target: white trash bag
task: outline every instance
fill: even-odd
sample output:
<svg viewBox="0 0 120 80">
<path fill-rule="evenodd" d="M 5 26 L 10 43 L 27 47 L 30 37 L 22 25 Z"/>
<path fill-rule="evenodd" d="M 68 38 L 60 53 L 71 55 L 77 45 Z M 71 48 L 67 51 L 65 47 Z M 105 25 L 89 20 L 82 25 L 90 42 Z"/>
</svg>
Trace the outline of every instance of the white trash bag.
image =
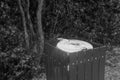
<svg viewBox="0 0 120 80">
<path fill-rule="evenodd" d="M 63 51 L 70 53 L 76 52 L 80 51 L 84 49 L 93 49 L 93 46 L 89 43 L 85 41 L 72 39 L 68 39 L 58 38 L 58 40 L 60 40 L 57 44 L 57 48 L 61 49 Z"/>
</svg>

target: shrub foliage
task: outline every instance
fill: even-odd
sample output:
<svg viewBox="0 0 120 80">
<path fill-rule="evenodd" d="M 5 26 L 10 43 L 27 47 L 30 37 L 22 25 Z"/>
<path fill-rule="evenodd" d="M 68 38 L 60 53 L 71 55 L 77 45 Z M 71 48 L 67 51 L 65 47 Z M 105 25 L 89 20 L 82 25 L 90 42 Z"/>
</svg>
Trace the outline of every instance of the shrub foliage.
<svg viewBox="0 0 120 80">
<path fill-rule="evenodd" d="M 40 74 L 41 72 L 41 68 L 40 61 L 43 49 L 43 38 L 41 20 L 41 5 L 40 1 L 43 1 L 41 0 L 34 0 L 34 3 L 33 0 L 0 0 L 0 80 L 33 80 L 33 78 L 37 78 Z"/>
<path fill-rule="evenodd" d="M 45 33 L 45 37 L 49 39 L 50 38 L 59 37 L 72 38 L 76 37 L 82 39 L 82 38 L 87 40 L 103 44 L 116 44 L 120 43 L 120 22 L 120 0 L 45 0 L 45 2 L 43 14 L 43 22 L 44 26 L 43 26 Z"/>
</svg>

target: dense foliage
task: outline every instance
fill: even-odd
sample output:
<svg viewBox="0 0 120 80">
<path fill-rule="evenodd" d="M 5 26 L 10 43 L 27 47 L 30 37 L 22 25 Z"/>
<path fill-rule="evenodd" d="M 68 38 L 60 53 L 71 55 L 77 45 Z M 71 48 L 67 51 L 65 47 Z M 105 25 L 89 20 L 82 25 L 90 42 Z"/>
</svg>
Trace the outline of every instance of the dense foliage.
<svg viewBox="0 0 120 80">
<path fill-rule="evenodd" d="M 40 39 L 39 31 L 39 27 L 37 27 L 37 20 L 36 15 L 37 17 L 38 4 L 37 0 L 31 0 L 28 3 L 29 0 L 0 0 L 0 80 L 31 80 L 39 75 L 36 75 L 41 73 L 40 56 L 41 52 L 40 54 L 41 41 L 39 41 Z M 24 18 L 22 14 L 22 13 L 26 14 Z M 26 34 L 27 36 L 27 40 L 29 41 L 26 41 Z M 29 43 L 29 46 L 27 46 L 27 43 Z M 26 20 L 24 21 L 23 22 L 23 18 Z M 30 29 L 33 27 L 33 30 Z M 33 31 L 34 33 L 34 38 L 33 35 Z M 29 8 L 29 10 L 26 9 Z M 25 23 L 25 25 L 22 24 Z M 20 8 L 21 5 L 21 10 Z M 26 26 L 26 31 L 25 29 Z M 21 1 L 21 3 L 19 2 Z M 23 12 L 22 11 L 23 9 Z M 29 17 L 31 18 L 28 18 Z"/>
<path fill-rule="evenodd" d="M 45 2 L 43 14 L 43 22 L 44 26 L 43 26 L 45 33 L 45 37 L 48 39 L 57 37 L 72 38 L 77 38 L 84 39 L 90 41 L 99 43 L 104 44 L 115 44 L 113 45 L 120 43 L 120 5 L 120 1 L 118 0 L 45 0 Z"/>
</svg>

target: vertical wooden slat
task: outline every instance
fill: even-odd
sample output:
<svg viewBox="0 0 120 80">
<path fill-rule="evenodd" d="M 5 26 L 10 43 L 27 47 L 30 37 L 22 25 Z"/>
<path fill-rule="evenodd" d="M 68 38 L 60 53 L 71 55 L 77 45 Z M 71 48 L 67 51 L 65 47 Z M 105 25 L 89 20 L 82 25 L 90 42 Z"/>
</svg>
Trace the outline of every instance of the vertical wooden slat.
<svg viewBox="0 0 120 80">
<path fill-rule="evenodd" d="M 99 61 L 98 60 L 94 60 L 92 63 L 92 80 L 100 80 L 98 79 L 99 77 L 99 73 L 98 75 L 99 71 L 99 63 L 98 65 Z"/>
<path fill-rule="evenodd" d="M 51 64 L 52 66 L 51 62 L 52 64 L 51 59 L 52 47 L 49 46 L 51 45 L 45 44 L 45 48 L 46 60 L 47 60 L 46 63 L 47 76 L 47 80 L 52 80 L 52 74 L 51 73 L 52 69 L 50 68 L 52 68 Z"/>
<path fill-rule="evenodd" d="M 85 65 L 84 60 L 85 54 L 82 52 L 81 51 L 78 55 L 78 80 L 85 80 L 85 76 L 84 78 L 85 74 L 85 67 L 84 63 Z"/>
<path fill-rule="evenodd" d="M 104 76 L 105 66 L 105 55 L 104 58 L 100 59 L 100 68 L 99 72 L 100 70 L 99 76 L 99 80 L 104 80 Z"/>
<path fill-rule="evenodd" d="M 100 53 L 96 50 L 94 50 L 92 51 L 93 55 L 92 68 L 92 80 L 99 80 L 99 57 Z"/>
<path fill-rule="evenodd" d="M 65 76 L 67 72 L 66 71 L 64 67 L 66 64 L 67 66 L 67 58 L 65 54 L 65 52 L 59 50 L 59 49 L 55 49 L 57 50 L 53 50 L 55 51 L 54 56 L 57 62 L 56 61 L 57 66 L 56 64 L 57 68 L 57 71 L 56 76 L 57 74 L 57 79 L 55 80 L 63 80 L 65 77 L 66 79 L 64 80 L 68 80 L 67 79 L 67 76 Z M 64 76 L 63 77 L 63 72 L 65 72 Z M 64 68 L 65 71 L 63 71 Z"/>
<path fill-rule="evenodd" d="M 102 57 L 103 54 L 105 57 L 105 53 L 106 47 L 101 47 L 103 48 L 98 48 L 94 50 L 93 51 L 94 54 L 93 55 L 94 59 L 93 64 L 93 80 L 104 80 L 104 72 L 105 64 L 104 66 L 105 59 L 103 58 Z M 96 58 L 97 58 L 97 59 L 96 60 Z"/>
<path fill-rule="evenodd" d="M 52 69 L 53 75 L 53 80 L 58 80 L 59 78 L 59 74 L 60 76 L 59 71 L 59 64 L 58 66 L 59 60 L 56 60 L 56 57 L 54 55 L 56 54 L 57 57 L 57 51 L 55 54 L 53 51 L 52 56 L 52 61 L 53 69 L 52 67 L 53 71 Z"/>
<path fill-rule="evenodd" d="M 59 61 L 54 59 L 54 80 L 58 80 L 62 77 L 59 76 L 61 76 L 60 71 L 60 65 L 57 63 L 61 63 Z"/>
<path fill-rule="evenodd" d="M 91 60 L 92 56 L 92 52 L 90 51 L 86 51 L 85 58 L 86 59 L 85 62 L 85 80 L 92 80 L 92 58 Z"/>
<path fill-rule="evenodd" d="M 84 68 L 85 70 L 84 63 L 79 63 L 78 68 L 78 80 L 84 80 L 84 75 L 85 73 Z"/>
<path fill-rule="evenodd" d="M 55 80 L 55 68 L 53 58 L 51 55 L 51 66 L 50 64 L 51 68 L 51 80 Z"/>
<path fill-rule="evenodd" d="M 50 76 L 51 74 L 50 79 L 51 80 L 55 80 L 55 69 L 54 71 L 55 68 L 54 57 L 53 58 L 54 52 L 54 47 L 53 47 L 49 44 L 48 43 L 49 47 L 49 54 L 48 54 L 50 57 L 50 69 L 49 67 L 50 71 Z"/>
<path fill-rule="evenodd" d="M 77 61 L 77 56 L 78 58 L 77 53 L 71 53 L 69 56 L 70 61 L 69 65 L 70 63 L 69 68 L 69 78 L 70 76 L 69 80 L 77 80 L 77 70 L 76 67 L 77 69 L 76 64 L 75 62 Z"/>
<path fill-rule="evenodd" d="M 45 43 L 45 48 L 46 60 L 47 60 L 46 63 L 47 76 L 47 80 L 53 80 L 53 70 L 52 59 L 51 58 L 53 49 L 49 44 Z"/>
<path fill-rule="evenodd" d="M 57 73 L 57 67 L 55 67 L 54 70 L 54 80 L 57 80 L 58 76 L 57 77 L 58 73 L 57 75 L 58 71 Z"/>
<path fill-rule="evenodd" d="M 50 80 L 55 80 L 53 79 L 54 75 L 53 63 L 51 58 L 49 58 L 47 65 L 47 79 Z"/>
<path fill-rule="evenodd" d="M 68 76 L 67 66 L 64 65 L 62 68 L 62 80 L 68 80 L 69 74 Z"/>
<path fill-rule="evenodd" d="M 57 68 L 57 80 L 62 80 L 62 73 L 61 66 Z"/>
<path fill-rule="evenodd" d="M 50 78 L 49 74 L 50 75 L 49 71 L 50 73 L 49 69 L 50 71 L 49 67 L 50 67 L 49 61 L 49 57 L 48 56 L 44 57 L 46 58 L 46 71 L 47 79 L 50 80 L 47 78 Z"/>
<path fill-rule="evenodd" d="M 69 54 L 68 56 L 65 52 L 65 54 L 63 54 L 64 59 L 64 63 L 62 63 L 62 69 L 61 67 L 62 71 L 62 80 L 69 80 L 69 73 L 67 69 L 67 65 L 69 64 Z"/>
<path fill-rule="evenodd" d="M 61 66 L 60 62 L 56 61 L 54 61 L 54 80 L 62 80 L 62 64 Z M 54 58 L 53 60 L 55 60 Z"/>
<path fill-rule="evenodd" d="M 99 65 L 100 66 L 99 71 L 99 80 L 104 80 L 104 76 L 105 66 L 105 56 L 106 52 L 105 54 L 105 49 L 100 49 L 102 50 L 98 52 L 100 52 L 100 56 Z"/>
<path fill-rule="evenodd" d="M 91 63 L 90 62 L 86 62 L 85 65 L 85 80 L 91 80 Z"/>
</svg>

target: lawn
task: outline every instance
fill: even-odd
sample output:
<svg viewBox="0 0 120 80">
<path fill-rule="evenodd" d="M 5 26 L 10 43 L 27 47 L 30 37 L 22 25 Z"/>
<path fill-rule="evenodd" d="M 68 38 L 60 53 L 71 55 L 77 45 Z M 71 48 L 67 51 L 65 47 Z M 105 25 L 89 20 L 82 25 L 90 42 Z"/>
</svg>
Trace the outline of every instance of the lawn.
<svg viewBox="0 0 120 80">
<path fill-rule="evenodd" d="M 111 51 L 107 52 L 106 59 L 105 72 L 105 80 L 120 80 L 120 47 L 114 47 Z"/>
</svg>

